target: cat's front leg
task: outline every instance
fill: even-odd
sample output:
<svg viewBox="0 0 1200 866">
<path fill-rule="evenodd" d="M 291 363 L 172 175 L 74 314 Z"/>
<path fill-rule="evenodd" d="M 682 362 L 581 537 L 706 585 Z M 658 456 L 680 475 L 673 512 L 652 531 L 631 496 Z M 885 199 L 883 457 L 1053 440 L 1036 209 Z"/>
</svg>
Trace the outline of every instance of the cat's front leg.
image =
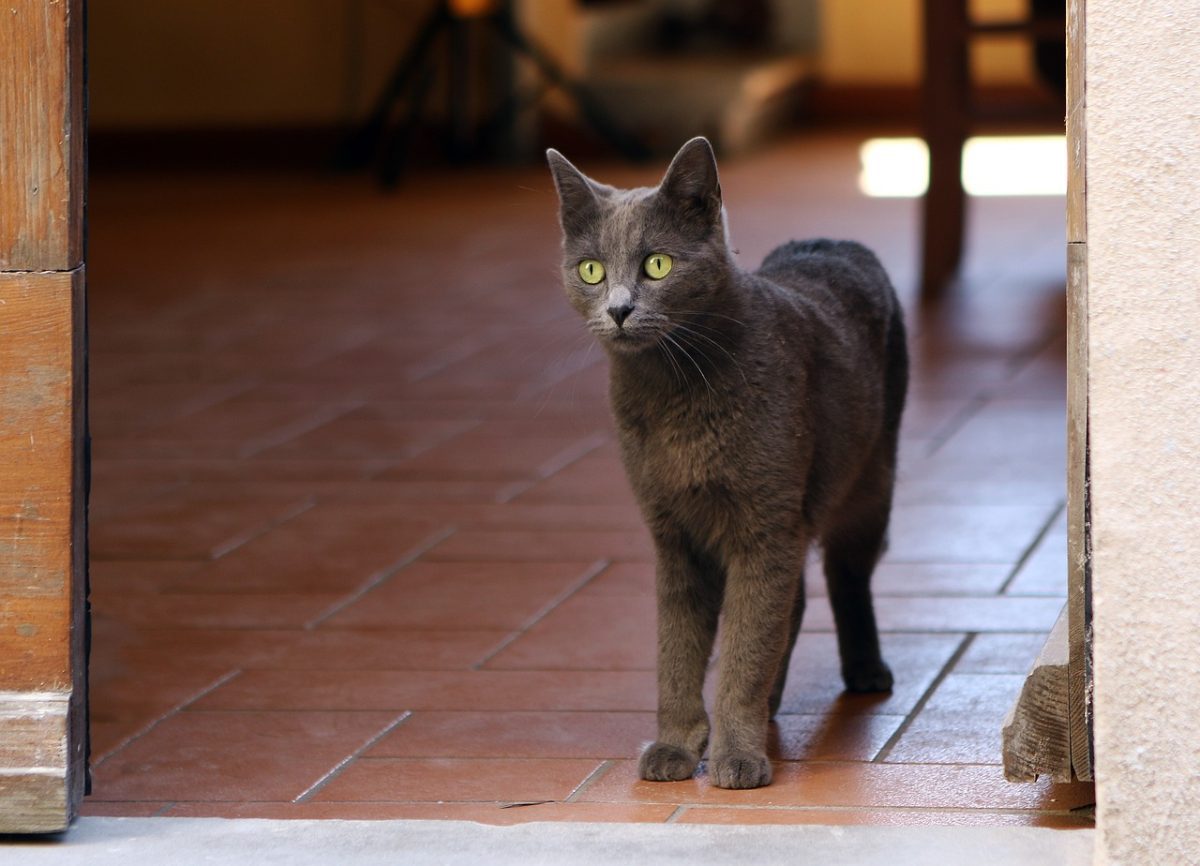
<svg viewBox="0 0 1200 866">
<path fill-rule="evenodd" d="M 771 696 L 788 646 L 791 620 L 803 562 L 783 552 L 797 548 L 794 541 L 782 540 L 774 544 L 763 544 L 760 549 L 731 558 L 724 600 L 724 619 L 715 714 L 715 731 L 708 772 L 715 787 L 737 789 L 754 788 L 769 784 L 773 773 L 766 752 Z"/>
<path fill-rule="evenodd" d="M 710 729 L 702 694 L 704 678 L 714 641 L 720 605 L 721 577 L 713 566 L 692 552 L 680 536 L 669 532 L 656 533 L 657 564 L 658 696 L 658 738 L 644 750 L 639 763 L 639 777 L 649 781 L 676 781 L 691 777 L 706 748 Z"/>
</svg>

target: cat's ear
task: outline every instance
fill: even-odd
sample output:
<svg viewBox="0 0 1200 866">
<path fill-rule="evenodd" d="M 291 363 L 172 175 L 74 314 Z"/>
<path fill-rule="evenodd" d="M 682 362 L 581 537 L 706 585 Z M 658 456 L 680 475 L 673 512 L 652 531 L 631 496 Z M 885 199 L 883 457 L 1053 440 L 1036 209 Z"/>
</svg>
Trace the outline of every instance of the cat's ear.
<svg viewBox="0 0 1200 866">
<path fill-rule="evenodd" d="M 722 208 L 721 192 L 715 156 L 711 145 L 705 137 L 696 137 L 685 143 L 673 159 L 659 187 L 660 194 L 669 201 L 682 206 L 689 215 L 707 218 L 715 223 L 720 219 Z"/>
<path fill-rule="evenodd" d="M 599 213 L 598 197 L 602 191 L 602 187 L 589 179 L 555 149 L 551 148 L 545 152 L 560 201 L 560 223 L 565 233 L 571 235 L 585 234 L 592 228 Z"/>
</svg>

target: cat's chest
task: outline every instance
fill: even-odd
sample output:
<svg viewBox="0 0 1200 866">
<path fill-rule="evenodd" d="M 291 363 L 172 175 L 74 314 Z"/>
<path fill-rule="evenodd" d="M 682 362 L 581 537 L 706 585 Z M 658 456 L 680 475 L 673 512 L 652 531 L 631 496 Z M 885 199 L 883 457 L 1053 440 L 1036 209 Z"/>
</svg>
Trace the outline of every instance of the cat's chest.
<svg viewBox="0 0 1200 866">
<path fill-rule="evenodd" d="M 727 479 L 731 455 L 736 454 L 740 436 L 737 416 L 729 411 L 709 406 L 664 406 L 653 406 L 622 419 L 622 442 L 626 463 L 636 485 L 655 490 L 674 491 L 701 488 Z"/>
</svg>

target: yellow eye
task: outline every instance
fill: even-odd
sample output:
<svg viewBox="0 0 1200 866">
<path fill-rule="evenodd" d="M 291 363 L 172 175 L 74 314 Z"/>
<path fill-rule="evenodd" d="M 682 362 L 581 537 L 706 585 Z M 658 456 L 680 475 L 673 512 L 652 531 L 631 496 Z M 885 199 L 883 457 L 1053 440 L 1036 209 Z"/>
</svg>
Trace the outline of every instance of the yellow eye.
<svg viewBox="0 0 1200 866">
<path fill-rule="evenodd" d="M 592 285 L 597 284 L 603 280 L 605 276 L 605 269 L 602 263 L 596 260 L 588 259 L 579 264 L 578 269 L 581 279 L 586 283 Z"/>
<path fill-rule="evenodd" d="M 658 280 L 663 278 L 671 271 L 673 262 L 669 255 L 658 253 L 653 253 L 644 260 L 643 268 L 646 275 L 652 279 Z"/>
</svg>

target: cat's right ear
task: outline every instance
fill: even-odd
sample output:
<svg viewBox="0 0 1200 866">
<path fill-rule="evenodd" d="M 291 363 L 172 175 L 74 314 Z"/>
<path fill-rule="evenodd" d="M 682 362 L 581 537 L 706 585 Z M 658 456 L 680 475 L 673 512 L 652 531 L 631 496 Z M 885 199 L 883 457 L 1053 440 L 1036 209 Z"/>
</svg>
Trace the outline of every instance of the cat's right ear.
<svg viewBox="0 0 1200 866">
<path fill-rule="evenodd" d="M 565 233 L 571 235 L 585 234 L 593 228 L 599 213 L 598 186 L 583 174 L 558 151 L 550 147 L 545 153 L 560 200 L 560 223 Z"/>
<path fill-rule="evenodd" d="M 684 213 L 691 220 L 712 226 L 720 222 L 722 218 L 722 197 L 715 156 L 712 146 L 705 137 L 695 137 L 684 144 L 673 159 L 659 187 L 661 195 Z"/>
</svg>

